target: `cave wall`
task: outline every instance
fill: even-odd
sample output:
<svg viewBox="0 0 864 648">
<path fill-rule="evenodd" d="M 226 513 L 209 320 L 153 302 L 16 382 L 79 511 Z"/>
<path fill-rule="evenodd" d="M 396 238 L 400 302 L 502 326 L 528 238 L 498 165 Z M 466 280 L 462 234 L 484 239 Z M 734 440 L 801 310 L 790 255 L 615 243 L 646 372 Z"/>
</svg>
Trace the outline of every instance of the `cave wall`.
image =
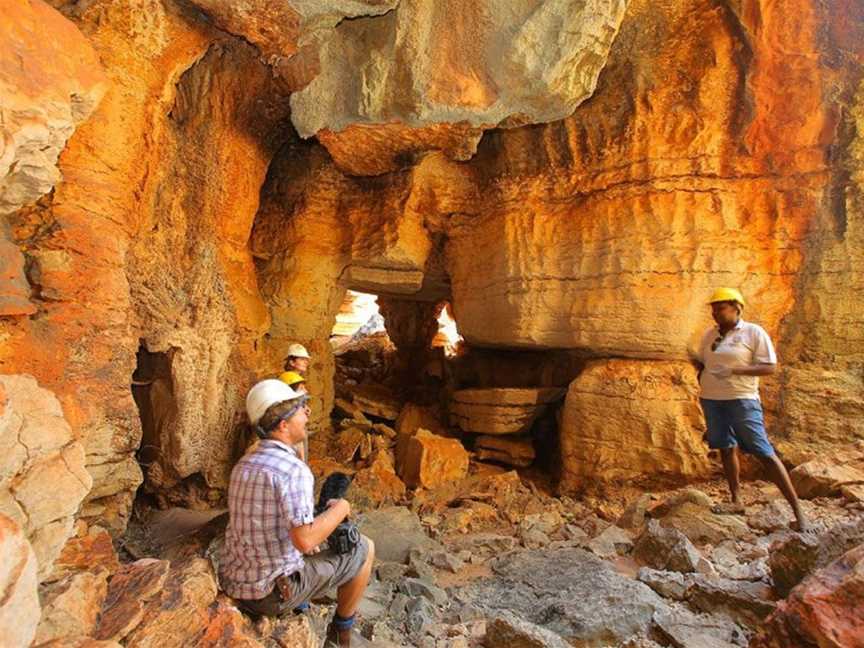
<svg viewBox="0 0 864 648">
<path fill-rule="evenodd" d="M 860 2 L 819 3 L 812 0 L 630 1 L 604 4 L 613 38 L 587 56 L 580 83 L 538 89 L 548 103 L 522 110 L 518 101 L 492 116 L 493 49 L 459 62 L 407 27 L 387 1 L 355 3 L 349 15 L 329 2 L 322 14 L 289 16 L 291 29 L 272 29 L 284 16 L 254 1 L 95 0 L 85 3 L 52 0 L 60 15 L 38 0 L 26 3 L 81 38 L 86 109 L 67 119 L 57 150 L 67 138 L 57 169 L 49 156 L 38 163 L 47 182 L 12 207 L 0 229 L 0 371 L 30 374 L 58 399 L 74 440 L 81 441 L 93 483 L 80 514 L 121 530 L 142 477 L 135 455 L 141 443 L 141 422 L 130 387 L 142 343 L 148 353 L 170 353 L 172 411 L 154 426 L 146 479 L 171 501 L 197 501 L 189 488 L 221 489 L 243 438 L 242 398 L 249 384 L 280 369 L 288 343 L 300 340 L 312 351 L 311 382 L 315 428 L 323 430 L 333 400 L 333 359 L 327 339 L 347 287 L 404 300 L 450 300 L 461 333 L 486 359 L 471 370 L 477 376 L 495 374 L 486 364 L 511 350 L 549 355 L 577 374 L 561 420 L 566 469 L 575 480 L 604 476 L 599 448 L 627 448 L 616 476 L 652 471 L 698 477 L 706 464 L 689 457 L 698 450 L 699 413 L 685 400 L 653 399 L 649 419 L 655 422 L 635 437 L 625 415 L 596 430 L 582 425 L 605 396 L 656 374 L 666 391 L 693 385 L 687 350 L 709 322 L 703 298 L 718 284 L 739 285 L 749 300 L 746 316 L 762 323 L 777 340 L 783 371 L 765 385 L 773 433 L 792 461 L 864 433 L 861 43 L 864 42 Z M 346 71 L 322 67 L 352 30 L 373 30 L 375 52 L 360 52 L 368 84 L 351 96 L 320 99 Z M 424 57 L 414 77 L 375 77 L 394 63 L 380 57 L 397 52 L 400 69 L 411 69 L 416 57 L 440 56 L 459 79 L 457 94 L 436 99 L 449 109 L 412 110 L 424 102 L 423 89 L 447 86 Z M 501 21 L 474 20 L 454 41 L 500 42 Z M 662 439 L 671 455 L 650 460 L 653 435 L 671 417 L 679 423 Z M 290 104 L 319 112 L 299 137 Z M 566 66 L 576 41 L 557 41 Z M 405 16 L 435 3 L 405 2 Z M 415 104 L 392 103 L 402 92 Z"/>
</svg>

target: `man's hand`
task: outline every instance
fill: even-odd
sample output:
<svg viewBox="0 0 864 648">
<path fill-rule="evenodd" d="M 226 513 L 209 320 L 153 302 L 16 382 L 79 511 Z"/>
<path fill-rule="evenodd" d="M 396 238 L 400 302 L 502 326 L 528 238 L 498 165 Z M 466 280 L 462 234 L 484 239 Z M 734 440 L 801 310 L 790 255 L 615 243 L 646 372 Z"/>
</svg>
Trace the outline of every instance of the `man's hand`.
<svg viewBox="0 0 864 648">
<path fill-rule="evenodd" d="M 729 367 L 724 365 L 720 365 L 709 368 L 709 372 L 714 376 L 721 379 L 728 378 L 733 375 L 733 370 Z"/>
</svg>

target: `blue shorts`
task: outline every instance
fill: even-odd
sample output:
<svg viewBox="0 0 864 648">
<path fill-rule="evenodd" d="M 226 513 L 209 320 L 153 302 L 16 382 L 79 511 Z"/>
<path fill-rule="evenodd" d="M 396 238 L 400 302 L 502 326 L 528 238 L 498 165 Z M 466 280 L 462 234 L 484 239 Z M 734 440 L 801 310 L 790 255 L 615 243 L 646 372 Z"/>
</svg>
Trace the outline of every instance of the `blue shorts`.
<svg viewBox="0 0 864 648">
<path fill-rule="evenodd" d="M 707 426 L 709 448 L 714 449 L 724 449 L 738 446 L 746 453 L 758 456 L 773 456 L 775 451 L 767 436 L 764 423 L 763 412 L 760 401 L 755 399 L 718 400 L 700 399 Z"/>
</svg>

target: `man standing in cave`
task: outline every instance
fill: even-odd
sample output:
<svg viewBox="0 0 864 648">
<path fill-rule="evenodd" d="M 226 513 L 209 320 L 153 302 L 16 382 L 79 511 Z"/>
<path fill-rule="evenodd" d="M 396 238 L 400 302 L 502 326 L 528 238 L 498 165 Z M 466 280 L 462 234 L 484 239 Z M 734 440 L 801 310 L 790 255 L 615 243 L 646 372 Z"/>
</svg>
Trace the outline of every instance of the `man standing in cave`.
<svg viewBox="0 0 864 648">
<path fill-rule="evenodd" d="M 335 553 L 330 547 L 320 552 L 319 547 L 350 513 L 350 504 L 344 499 L 330 500 L 322 514 L 314 516 L 314 478 L 308 466 L 298 459 L 294 446 L 305 438 L 308 416 L 307 397 L 296 392 L 278 379 L 260 381 L 247 393 L 246 408 L 250 422 L 262 440 L 255 450 L 245 455 L 232 470 L 228 492 L 229 520 L 220 566 L 220 584 L 242 609 L 254 616 L 281 616 L 336 587 L 338 608 L 327 630 L 327 646 L 350 647 L 355 613 L 368 583 L 374 558 L 374 543 L 364 535 L 347 553 Z"/>
<path fill-rule="evenodd" d="M 767 437 L 759 394 L 759 376 L 771 375 L 776 371 L 777 359 L 771 339 L 763 328 L 741 318 L 745 300 L 737 289 L 721 288 L 716 290 L 709 301 L 716 326 L 706 331 L 699 346 L 695 360 L 699 370 L 700 402 L 706 419 L 708 447 L 720 451 L 725 474 L 731 494 L 731 503 L 716 506 L 714 510 L 720 513 L 744 513 L 744 507 L 740 499 L 740 468 L 736 447 L 758 459 L 770 479 L 776 484 L 791 507 L 795 517 L 792 527 L 800 531 L 807 531 L 808 525 L 787 471 Z"/>
</svg>

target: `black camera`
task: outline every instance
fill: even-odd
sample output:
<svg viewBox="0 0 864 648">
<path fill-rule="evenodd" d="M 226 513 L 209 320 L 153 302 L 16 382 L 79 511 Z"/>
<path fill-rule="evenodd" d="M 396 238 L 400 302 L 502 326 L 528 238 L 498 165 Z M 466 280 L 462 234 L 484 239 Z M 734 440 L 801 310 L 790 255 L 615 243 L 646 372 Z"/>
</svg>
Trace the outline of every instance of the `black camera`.
<svg viewBox="0 0 864 648">
<path fill-rule="evenodd" d="M 315 514 L 319 515 L 326 510 L 328 501 L 335 499 L 341 499 L 345 497 L 352 480 L 346 473 L 334 472 L 325 479 L 320 492 Z M 334 553 L 343 554 L 351 552 L 360 542 L 360 533 L 356 524 L 347 520 L 339 524 L 327 539 L 328 546 Z"/>
</svg>

